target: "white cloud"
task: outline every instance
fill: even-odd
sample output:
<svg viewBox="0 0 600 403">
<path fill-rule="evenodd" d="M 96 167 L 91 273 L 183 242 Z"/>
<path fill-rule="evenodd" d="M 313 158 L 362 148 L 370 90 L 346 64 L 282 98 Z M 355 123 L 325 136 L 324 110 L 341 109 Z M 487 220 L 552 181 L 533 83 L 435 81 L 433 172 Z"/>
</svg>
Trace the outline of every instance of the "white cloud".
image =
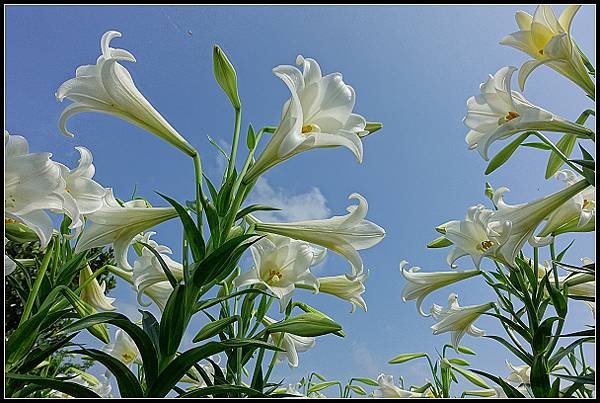
<svg viewBox="0 0 600 403">
<path fill-rule="evenodd" d="M 376 378 L 381 372 L 379 368 L 380 364 L 373 354 L 373 352 L 367 343 L 364 342 L 354 341 L 351 346 L 352 358 L 357 367 L 361 369 L 361 376 L 366 376 Z"/>
<path fill-rule="evenodd" d="M 267 179 L 260 177 L 257 182 L 249 198 L 249 204 L 262 204 L 282 209 L 279 211 L 257 212 L 255 215 L 260 219 L 266 221 L 283 221 L 287 222 L 292 221 L 320 219 L 329 217 L 331 212 L 327 206 L 327 201 L 321 192 L 318 187 L 312 187 L 307 193 L 289 194 L 282 188 L 276 188 L 270 185 Z"/>
</svg>

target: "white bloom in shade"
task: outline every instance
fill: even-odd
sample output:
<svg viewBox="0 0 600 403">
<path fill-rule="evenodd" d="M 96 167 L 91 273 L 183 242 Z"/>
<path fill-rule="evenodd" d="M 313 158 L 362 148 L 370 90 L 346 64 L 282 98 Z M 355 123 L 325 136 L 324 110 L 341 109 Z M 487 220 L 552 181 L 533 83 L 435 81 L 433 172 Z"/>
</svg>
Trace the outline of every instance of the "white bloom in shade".
<svg viewBox="0 0 600 403">
<path fill-rule="evenodd" d="M 367 277 L 367 273 L 362 273 L 362 274 L 353 279 L 349 279 L 347 276 L 343 275 L 323 277 L 318 277 L 319 286 L 318 293 L 326 293 L 348 301 L 352 304 L 352 314 L 355 310 L 357 305 L 366 312 L 367 310 L 367 306 L 362 296 L 366 289 L 364 283 Z"/>
<path fill-rule="evenodd" d="M 379 386 L 374 392 L 374 398 L 418 398 L 429 397 L 428 393 L 418 393 L 403 389 L 395 385 L 394 380 L 392 375 L 386 375 L 382 373 L 378 376 L 377 381 Z"/>
<path fill-rule="evenodd" d="M 357 250 L 367 249 L 379 243 L 385 235 L 385 230 L 376 224 L 365 219 L 368 209 L 368 204 L 365 198 L 357 193 L 352 193 L 348 199 L 358 199 L 359 205 L 352 205 L 347 208 L 348 213 L 344 216 L 335 216 L 327 219 L 302 221 L 287 223 L 262 223 L 250 216 L 257 232 L 276 234 L 301 240 L 327 248 L 345 257 L 352 264 L 352 276 L 359 276 L 363 271 L 363 262 Z"/>
<path fill-rule="evenodd" d="M 404 269 L 408 263 L 405 261 L 400 262 L 400 271 L 406 281 L 402 294 L 403 301 L 412 300 L 416 300 L 417 309 L 420 314 L 424 316 L 430 316 L 422 311 L 422 305 L 423 301 L 427 295 L 436 290 L 465 279 L 473 277 L 482 273 L 478 270 L 457 271 L 443 272 L 431 272 L 427 273 L 421 272 L 419 267 L 413 267 L 407 270 Z"/>
<path fill-rule="evenodd" d="M 547 222 L 538 236 L 546 236 L 552 234 L 558 234 L 566 232 L 582 232 L 593 231 L 595 228 L 595 187 L 591 186 L 574 196 L 557 209 L 547 218 Z M 563 170 L 556 173 L 556 178 L 563 181 L 567 186 L 571 186 L 583 179 L 583 177 L 569 170 Z"/>
<path fill-rule="evenodd" d="M 10 135 L 6 130 L 4 134 L 5 168 L 4 192 L 5 196 L 5 224 L 19 222 L 27 226 L 37 234 L 42 247 L 46 247 L 52 235 L 53 227 L 51 219 L 44 210 L 63 212 L 72 219 L 72 229 L 79 220 L 79 211 L 74 199 L 66 191 L 66 184 L 58 165 L 50 159 L 51 153 L 30 153 L 27 140 L 22 136 Z"/>
<path fill-rule="evenodd" d="M 458 296 L 454 293 L 450 293 L 448 300 L 448 307 L 446 308 L 434 304 L 431 310 L 431 315 L 438 322 L 431 327 L 435 335 L 447 332 L 452 332 L 452 344 L 456 350 L 458 347 L 461 339 L 465 333 L 478 337 L 486 334 L 483 330 L 476 327 L 473 324 L 482 314 L 493 307 L 494 303 L 487 303 L 479 305 L 460 307 L 458 303 Z"/>
<path fill-rule="evenodd" d="M 76 253 L 92 248 L 112 244 L 117 265 L 131 272 L 132 268 L 127 261 L 127 251 L 134 237 L 152 227 L 177 216 L 176 210 L 170 207 L 158 208 L 149 208 L 143 200 L 133 200 L 125 203 L 121 207 L 110 192 L 105 199 L 105 206 L 87 216 L 88 220 L 92 222 L 84 231 L 75 248 Z"/>
<path fill-rule="evenodd" d="M 107 398 L 114 397 L 111 395 L 112 387 L 109 382 L 109 378 L 105 375 L 102 376 L 102 381 L 99 381 L 97 378 L 90 374 L 77 370 L 78 375 L 70 379 L 66 379 L 67 382 L 74 383 L 87 387 L 102 398 Z M 64 392 L 53 390 L 48 397 L 55 398 L 72 398 L 72 396 Z M 75 372 L 75 368 L 70 368 L 68 372 Z"/>
<path fill-rule="evenodd" d="M 283 333 L 283 340 L 281 333 L 270 333 L 270 339 L 271 343 L 282 348 L 286 352 L 277 352 L 277 361 L 282 362 L 285 355 L 291 368 L 296 368 L 299 363 L 298 353 L 305 352 L 314 347 L 316 340 L 314 337 L 303 337 L 287 333 Z M 276 320 L 266 316 L 263 319 L 263 323 L 267 326 L 276 323 Z"/>
<path fill-rule="evenodd" d="M 238 276 L 234 281 L 235 288 L 255 284 L 261 284 L 266 287 L 279 298 L 281 311 L 287 306 L 292 296 L 296 283 L 317 290 L 319 285 L 317 278 L 309 271 L 314 255 L 309 245 L 304 242 L 280 236 L 260 239 L 250 247 L 254 261 L 254 265 L 252 269 Z"/>
<path fill-rule="evenodd" d="M 102 54 L 97 60 L 96 65 L 84 65 L 77 68 L 76 77 L 68 80 L 59 87 L 56 93 L 57 100 L 61 101 L 67 98 L 74 102 L 61 113 L 59 125 L 61 130 L 65 134 L 73 136 L 66 128 L 67 120 L 73 115 L 84 112 L 100 112 L 116 116 L 140 127 L 156 135 L 191 156 L 197 154 L 194 149 L 160 114 L 147 100 L 136 87 L 129 72 L 118 62 L 125 61 L 136 62 L 134 56 L 129 52 L 123 49 L 110 48 L 111 39 L 121 37 L 121 33 L 114 31 L 108 31 L 101 37 L 101 48 Z"/>
<path fill-rule="evenodd" d="M 106 353 L 118 359 L 126 365 L 129 366 L 133 363 L 141 364 L 141 357 L 138 348 L 129 335 L 121 329 L 117 329 L 115 335 L 115 342 L 107 344 L 101 349 Z"/>
<path fill-rule="evenodd" d="M 298 56 L 297 64 L 303 64 L 303 72 L 291 65 L 280 65 L 273 69 L 274 74 L 285 82 L 291 93 L 291 99 L 286 102 L 283 109 L 281 122 L 259 158 L 245 176 L 244 181 L 248 183 L 269 168 L 303 151 L 315 148 L 334 147 L 342 146 L 351 150 L 359 162 L 362 162 L 363 152 L 361 137 L 370 133 L 365 129 L 366 121 L 362 116 L 352 113 L 355 102 L 355 93 L 352 87 L 344 83 L 340 72 L 323 76 L 319 65 L 315 60 Z"/>
<path fill-rule="evenodd" d="M 470 130 L 466 137 L 466 141 L 470 149 L 477 149 L 483 158 L 488 160 L 488 151 L 490 146 L 494 141 L 506 139 L 512 135 L 527 130 L 540 130 L 556 132 L 569 132 L 580 135 L 586 138 L 593 132 L 584 126 L 569 122 L 531 103 L 519 93 L 511 90 L 511 78 L 516 68 L 511 66 L 501 68 L 484 83 L 480 85 L 481 94 L 468 99 L 467 104 L 468 111 L 463 121 Z"/>
<path fill-rule="evenodd" d="M 89 214 L 102 208 L 104 204 L 104 200 L 107 190 L 92 179 L 95 173 L 95 167 L 92 163 L 93 158 L 91 153 L 86 147 L 74 147 L 80 152 L 80 157 L 78 166 L 72 170 L 62 164 L 58 164 L 62 171 L 62 175 L 66 182 L 66 190 L 74 199 L 81 214 Z M 81 226 L 84 221 L 80 221 Z"/>
<path fill-rule="evenodd" d="M 307 396 L 297 390 L 302 386 L 299 382 L 295 384 L 288 384 L 288 386 L 285 391 L 285 394 L 294 396 L 296 397 L 307 398 Z"/>
<path fill-rule="evenodd" d="M 106 287 L 106 283 L 103 281 L 101 285 L 95 277 L 85 288 L 83 288 L 80 295 L 81 299 L 98 309 L 107 311 L 111 311 L 116 309 L 112 304 L 116 299 L 105 296 Z M 86 282 L 93 274 L 88 264 L 79 272 L 79 284 L 80 286 Z"/>
<path fill-rule="evenodd" d="M 493 225 L 489 223 L 489 217 L 493 214 L 492 210 L 486 208 L 482 205 L 477 205 L 469 208 L 465 219 L 460 221 L 451 221 L 444 225 L 445 233 L 445 237 L 453 243 L 455 247 L 450 253 L 447 259 L 448 264 L 452 267 L 457 267 L 454 263 L 457 259 L 463 256 L 470 255 L 476 267 L 479 268 L 481 260 L 484 256 L 488 256 L 493 257 L 501 246 L 508 240 L 511 232 L 512 222 L 506 222 Z"/>
<path fill-rule="evenodd" d="M 198 370 L 193 365 L 186 374 L 182 377 L 180 381 L 191 384 L 193 388 L 198 388 L 206 387 L 207 385 L 204 379 Z M 200 363 L 198 364 L 204 371 L 211 382 L 215 381 L 214 380 L 215 370 L 211 363 L 205 362 L 207 363 Z M 213 361 L 218 365 L 221 359 L 219 355 L 214 355 L 209 358 Z"/>
<path fill-rule="evenodd" d="M 522 90 L 526 80 L 533 70 L 539 66 L 545 64 L 566 77 L 581 87 L 587 94 L 594 95 L 595 86 L 588 73 L 579 50 L 570 33 L 573 19 L 581 5 L 568 5 L 557 19 L 551 6 L 547 5 L 539 5 L 532 16 L 522 10 L 516 13 L 516 21 L 520 30 L 502 38 L 500 44 L 507 45 L 522 51 L 534 59 L 523 63 L 519 76 L 519 83 Z"/>
<path fill-rule="evenodd" d="M 146 247 L 141 244 L 141 255 L 137 257 L 134 263 L 132 276 L 134 286 L 137 290 L 138 294 L 138 301 L 142 306 L 141 296 L 150 287 L 158 283 L 169 281 L 157 257 Z M 167 265 L 171 272 L 178 281 L 183 280 L 183 265 L 171 259 L 167 254 L 172 254 L 171 249 L 166 246 L 160 245 L 149 238 L 156 233 L 150 231 L 134 238 L 134 243 L 140 241 L 149 245 L 156 250 Z M 167 288 L 162 286 L 155 289 L 150 289 L 150 294 L 160 295 L 159 289 Z M 163 297 L 158 300 L 162 301 Z"/>
<path fill-rule="evenodd" d="M 5 265 L 5 276 L 7 276 L 9 275 L 15 270 L 17 266 L 15 261 L 5 254 L 5 259 L 4 257 Z"/>
<path fill-rule="evenodd" d="M 530 384 L 531 369 L 529 365 L 514 365 L 507 361 L 506 362 L 507 366 L 510 368 L 511 372 L 506 379 L 507 381 L 515 383 L 519 385 L 524 384 Z"/>
<path fill-rule="evenodd" d="M 550 243 L 553 237 L 546 237 L 540 238 L 533 236 L 535 229 L 541 224 L 544 219 L 570 199 L 590 186 L 586 180 L 580 180 L 567 188 L 531 202 L 517 205 L 509 205 L 504 202 L 503 196 L 509 189 L 505 187 L 498 188 L 494 193 L 493 200 L 498 209 L 489 216 L 488 222 L 491 226 L 498 227 L 503 226 L 510 222 L 512 227 L 509 238 L 496 252 L 495 258 L 514 267 L 516 257 L 527 240 L 533 245 L 542 246 Z"/>
</svg>

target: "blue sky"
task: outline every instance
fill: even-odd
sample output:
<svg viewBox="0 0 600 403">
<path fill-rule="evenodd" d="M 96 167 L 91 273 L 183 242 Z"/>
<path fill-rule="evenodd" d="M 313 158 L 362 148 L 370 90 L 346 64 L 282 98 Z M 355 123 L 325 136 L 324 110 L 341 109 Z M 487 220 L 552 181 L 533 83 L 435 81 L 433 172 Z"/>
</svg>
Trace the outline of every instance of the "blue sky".
<svg viewBox="0 0 600 403">
<path fill-rule="evenodd" d="M 300 356 L 300 366 L 292 371 L 282 363 L 273 377 L 291 384 L 314 368 L 329 379 L 347 379 L 353 376 L 376 376 L 381 372 L 404 376 L 409 382 L 421 383 L 429 375 L 421 362 L 392 366 L 386 362 L 398 353 L 426 351 L 432 354 L 451 338 L 431 335 L 431 321 L 417 315 L 414 304 L 400 301 L 403 280 L 397 267 L 402 258 L 426 270 L 446 270 L 446 250 L 429 250 L 424 246 L 437 235 L 432 228 L 451 219 L 461 219 L 470 205 L 486 202 L 483 192 L 486 179 L 495 187 L 506 186 L 512 190 L 506 197 L 508 203 L 527 202 L 561 188 L 557 180 L 543 180 L 547 154 L 537 149 L 519 149 L 509 164 L 487 177 L 483 174 L 486 164 L 476 152 L 467 150 L 464 137 L 468 129 L 462 124 L 467 98 L 478 93 L 479 84 L 504 65 L 520 66 L 527 56 L 497 43 L 503 36 L 516 30 L 514 14 L 519 8 L 532 13 L 535 7 L 495 6 L 347 6 L 212 6 L 117 6 L 7 6 L 6 10 L 5 69 L 5 129 L 28 138 L 32 151 L 52 151 L 55 160 L 74 166 L 79 156 L 74 147 L 81 144 L 93 152 L 98 182 L 114 188 L 117 197 L 128 198 L 134 189 L 156 205 L 162 205 L 155 190 L 182 200 L 193 198 L 193 168 L 190 159 L 156 137 L 115 118 L 97 114 L 78 115 L 68 123 L 76 138 L 64 137 L 58 130 L 57 120 L 63 107 L 53 96 L 60 83 L 72 77 L 78 65 L 93 63 L 100 53 L 99 40 L 104 31 L 115 29 L 124 34 L 111 45 L 132 51 L 139 62 L 126 64 L 140 90 L 179 132 L 200 150 L 207 175 L 219 179 L 224 164 L 207 140 L 208 134 L 224 145 L 229 144 L 233 127 L 233 111 L 212 76 L 212 44 L 220 44 L 237 69 L 244 127 L 278 124 L 282 103 L 290 96 L 287 89 L 270 71 L 277 64 L 293 64 L 298 54 L 318 60 L 324 73 L 342 72 L 346 83 L 353 86 L 357 95 L 355 112 L 384 124 L 384 129 L 364 140 L 364 162 L 359 164 L 347 149 L 324 149 L 301 154 L 270 170 L 251 199 L 287 208 L 280 220 L 345 214 L 348 195 L 357 191 L 369 200 L 369 219 L 384 227 L 388 234 L 378 246 L 361 253 L 370 274 L 365 295 L 369 311 L 351 314 L 348 302 L 302 292 L 295 294 L 341 322 L 348 336 L 342 340 L 334 336 L 319 338 L 314 349 Z M 576 86 L 544 66 L 531 75 L 524 94 L 530 101 L 573 121 L 584 109 L 594 106 Z M 480 353 L 470 361 L 473 367 L 507 375 L 504 359 L 519 362 L 493 341 L 466 337 L 462 343 Z M 489 302 L 491 294 L 477 277 L 431 295 L 425 303 L 445 304 L 449 291 L 457 292 L 463 305 Z M 595 15 L 593 6 L 584 6 L 574 20 L 573 35 L 591 60 L 595 61 Z M 576 264 L 584 256 L 595 258 L 594 235 L 579 235 L 566 260 Z M 173 248 L 177 258 L 181 232 L 177 221 L 158 226 L 156 240 Z M 582 302 L 571 305 L 573 319 L 566 330 L 579 330 L 594 320 Z M 122 310 L 134 316 L 136 302 L 127 284 L 120 284 L 114 293 Z M 331 253 L 318 275 L 340 274 L 350 271 L 346 262 Z M 483 317 L 477 324 L 492 334 L 501 334 L 495 322 Z M 570 237 L 557 240 L 559 245 L 567 245 Z M 463 268 L 470 268 L 468 259 L 462 261 Z"/>
</svg>

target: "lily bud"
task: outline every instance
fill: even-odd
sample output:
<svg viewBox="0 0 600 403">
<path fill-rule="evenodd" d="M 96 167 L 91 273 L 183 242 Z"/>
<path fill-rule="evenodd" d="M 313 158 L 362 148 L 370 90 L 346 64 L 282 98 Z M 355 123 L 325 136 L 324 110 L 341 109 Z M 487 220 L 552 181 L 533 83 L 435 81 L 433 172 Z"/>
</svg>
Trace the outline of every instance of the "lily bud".
<svg viewBox="0 0 600 403">
<path fill-rule="evenodd" d="M 213 49 L 213 66 L 215 78 L 219 85 L 228 97 L 232 105 L 236 109 L 240 109 L 241 105 L 238 93 L 237 82 L 237 76 L 233 66 L 225 54 L 219 46 L 215 45 Z"/>
</svg>

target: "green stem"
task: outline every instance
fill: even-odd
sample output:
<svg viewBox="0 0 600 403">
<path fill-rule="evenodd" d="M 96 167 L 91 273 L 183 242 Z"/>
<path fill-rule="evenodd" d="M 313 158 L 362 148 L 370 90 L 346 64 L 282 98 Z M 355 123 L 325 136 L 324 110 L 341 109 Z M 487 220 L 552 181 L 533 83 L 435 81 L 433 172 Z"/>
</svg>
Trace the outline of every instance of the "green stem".
<svg viewBox="0 0 600 403">
<path fill-rule="evenodd" d="M 51 259 L 53 255 L 54 244 L 57 240 L 54 236 L 47 248 L 40 268 L 37 272 L 36 278 L 34 282 L 33 287 L 29 295 L 24 308 L 23 314 L 19 323 L 19 326 L 25 322 L 29 317 L 33 308 L 36 299 L 47 269 Z"/>
<path fill-rule="evenodd" d="M 542 134 L 534 131 L 535 132 L 531 132 L 536 136 L 543 142 L 551 148 L 563 161 L 563 162 L 581 175 L 583 175 L 583 171 L 568 159 L 568 158 L 561 150 L 557 148 L 555 144 Z"/>
<path fill-rule="evenodd" d="M 195 181 L 196 205 L 195 203 L 196 213 L 197 225 L 201 235 L 203 230 L 202 219 L 202 205 L 201 201 L 203 197 L 202 190 L 202 174 L 203 174 L 200 154 L 196 152 L 197 153 L 193 156 L 195 172 Z"/>
<path fill-rule="evenodd" d="M 237 108 L 235 110 L 235 123 L 233 139 L 229 161 L 227 171 L 227 178 L 230 178 L 234 170 L 239 138 L 240 129 L 241 121 L 241 109 Z"/>
</svg>

